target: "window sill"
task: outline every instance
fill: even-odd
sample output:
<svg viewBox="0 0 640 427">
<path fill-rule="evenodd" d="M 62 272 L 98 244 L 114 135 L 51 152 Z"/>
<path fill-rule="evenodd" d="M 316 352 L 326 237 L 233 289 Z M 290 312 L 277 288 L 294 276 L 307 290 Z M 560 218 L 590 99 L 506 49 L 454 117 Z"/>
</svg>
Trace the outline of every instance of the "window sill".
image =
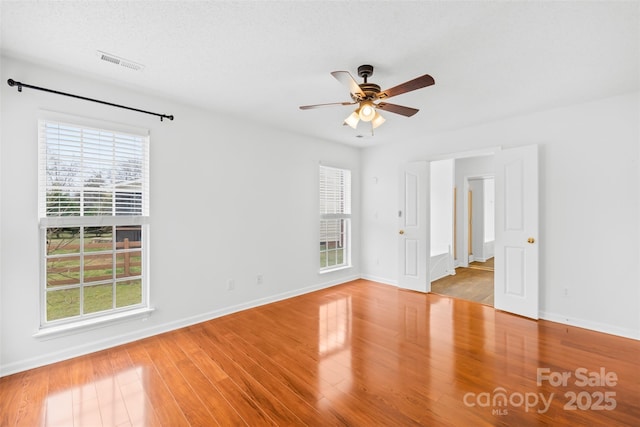
<svg viewBox="0 0 640 427">
<path fill-rule="evenodd" d="M 144 320 L 156 309 L 144 308 L 107 315 L 96 318 L 88 319 L 66 324 L 41 328 L 32 337 L 44 340 L 74 334 L 115 324 L 128 320 L 141 318 Z"/>
<path fill-rule="evenodd" d="M 340 266 L 332 268 L 330 268 L 319 270 L 319 274 L 324 274 L 338 271 L 348 269 L 352 267 L 351 265 L 343 265 L 345 266 Z"/>
</svg>

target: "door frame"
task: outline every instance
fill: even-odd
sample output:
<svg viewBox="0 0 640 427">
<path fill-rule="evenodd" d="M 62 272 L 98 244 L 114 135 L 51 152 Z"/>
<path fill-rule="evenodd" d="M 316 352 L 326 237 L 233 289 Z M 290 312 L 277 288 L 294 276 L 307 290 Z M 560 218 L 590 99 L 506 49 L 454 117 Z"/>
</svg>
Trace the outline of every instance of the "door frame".
<svg viewBox="0 0 640 427">
<path fill-rule="evenodd" d="M 478 150 L 465 151 L 429 156 L 423 161 L 429 165 L 434 161 L 443 160 L 455 160 L 475 157 L 492 156 L 498 152 L 502 151 L 502 147 L 498 146 L 493 147 L 489 147 Z M 431 292 L 431 271 L 429 271 L 429 265 L 427 262 L 426 281 L 426 289 L 422 292 Z M 425 197 L 429 197 L 427 201 L 427 207 L 431 202 L 430 197 L 429 193 L 425 193 Z M 431 243 L 431 236 L 429 235 L 427 239 L 427 247 L 430 247 Z M 400 277 L 400 264 L 399 267 L 398 286 L 401 287 L 400 284 L 402 281 Z M 401 170 L 406 166 L 412 163 L 420 163 L 418 162 L 408 162 L 401 166 Z M 466 209 L 467 205 L 467 201 L 463 201 L 463 209 Z M 468 255 L 465 255 L 465 259 L 468 259 Z M 464 247 L 464 251 L 466 251 L 466 247 Z M 402 206 L 400 210 L 404 209 Z"/>
<path fill-rule="evenodd" d="M 468 267 L 469 263 L 469 255 L 467 249 L 469 245 L 469 202 L 468 193 L 470 189 L 469 180 L 481 180 L 493 178 L 495 179 L 495 173 L 491 174 L 473 175 L 463 177 L 463 193 L 466 197 L 463 197 L 463 207 L 462 212 L 463 216 L 462 220 L 463 230 L 463 238 L 462 245 L 465 249 L 462 259 L 459 259 L 459 267 Z"/>
<path fill-rule="evenodd" d="M 425 160 L 405 163 L 400 168 L 401 176 L 409 165 L 422 163 L 426 164 L 426 173 L 428 174 L 431 162 L 442 160 L 453 160 L 467 158 L 496 155 L 495 153 L 501 151 L 501 147 L 488 147 L 484 149 L 454 153 L 427 157 Z M 426 265 L 425 279 L 420 280 L 421 286 L 416 286 L 413 279 L 408 281 L 404 280 L 404 274 L 401 265 L 404 259 L 399 252 L 398 274 L 398 287 L 429 293 L 431 289 L 431 275 L 428 258 L 421 263 L 421 270 Z M 427 212 L 425 219 L 429 220 L 429 216 L 428 210 L 431 202 L 429 188 L 430 180 L 427 175 L 426 180 L 425 191 L 421 193 L 426 200 L 417 202 L 421 205 L 426 206 L 425 212 Z M 426 232 L 426 243 L 427 250 L 423 251 L 426 255 L 430 254 L 429 248 L 431 243 L 430 232 L 430 225 L 428 225 Z M 399 229 L 403 230 L 401 222 L 405 207 L 401 201 L 399 208 Z M 399 251 L 402 250 L 401 246 L 403 242 L 404 231 L 402 231 L 400 236 L 398 236 Z M 399 181 L 399 188 L 400 194 L 403 194 L 403 182 Z M 428 220 L 426 224 L 431 224 Z M 403 200 L 402 196 L 398 198 Z"/>
<path fill-rule="evenodd" d="M 474 157 L 480 157 L 484 156 L 495 155 L 503 151 L 501 147 L 490 147 L 482 150 L 471 151 L 428 157 L 426 161 L 428 162 L 451 159 L 460 159 Z M 464 179 L 463 184 L 466 187 L 463 191 L 463 195 L 462 199 L 464 205 L 462 211 L 466 212 L 468 203 L 466 199 L 466 193 L 468 190 L 468 179 Z M 536 288 L 539 293 L 539 277 L 537 274 Z M 495 258 L 501 257 L 501 254 L 496 249 Z M 494 294 L 496 293 L 497 281 L 494 279 Z M 431 282 L 430 271 L 427 271 L 427 279 Z M 497 179 L 498 172 L 496 169 L 493 176 Z M 537 320 L 537 315 L 531 316 L 524 314 L 528 317 L 531 317 Z M 539 301 L 536 299 L 538 307 L 537 310 L 539 310 Z M 511 313 L 508 309 L 503 308 L 501 309 Z M 499 196 L 496 190 L 496 201 Z M 463 227 L 466 228 L 465 221 L 463 221 Z M 539 182 L 536 182 L 536 189 L 539 185 Z M 468 253 L 465 258 L 468 260 Z M 466 229 L 463 235 L 466 235 Z M 466 247 L 464 247 L 464 251 L 466 251 Z M 430 246 L 430 239 L 428 243 Z M 537 178 L 539 181 L 539 176 Z"/>
</svg>

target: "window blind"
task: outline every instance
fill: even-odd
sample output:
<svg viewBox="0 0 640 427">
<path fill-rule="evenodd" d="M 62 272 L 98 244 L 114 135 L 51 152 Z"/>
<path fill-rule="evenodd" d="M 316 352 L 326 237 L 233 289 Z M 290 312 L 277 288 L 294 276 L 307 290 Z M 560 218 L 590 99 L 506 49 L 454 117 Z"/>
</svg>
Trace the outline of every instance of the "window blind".
<svg viewBox="0 0 640 427">
<path fill-rule="evenodd" d="M 351 172 L 347 170 L 324 166 L 320 166 L 319 180 L 320 182 L 320 215 L 327 215 L 336 214 L 351 215 Z"/>
<path fill-rule="evenodd" d="M 67 217 L 142 216 L 149 216 L 148 199 L 149 141 L 148 136 L 116 132 L 46 120 L 39 121 L 40 178 L 39 216 L 42 220 Z"/>
<path fill-rule="evenodd" d="M 319 249 L 320 272 L 350 266 L 350 227 L 351 205 L 351 174 L 349 170 L 334 168 L 321 165 L 319 171 L 319 202 L 320 210 L 319 233 L 320 242 Z"/>
</svg>

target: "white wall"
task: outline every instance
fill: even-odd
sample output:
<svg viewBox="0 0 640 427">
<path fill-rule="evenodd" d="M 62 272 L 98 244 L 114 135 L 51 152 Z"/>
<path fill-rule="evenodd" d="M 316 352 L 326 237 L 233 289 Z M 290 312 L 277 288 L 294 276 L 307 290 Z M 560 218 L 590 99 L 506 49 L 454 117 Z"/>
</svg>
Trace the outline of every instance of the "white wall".
<svg viewBox="0 0 640 427">
<path fill-rule="evenodd" d="M 431 196 L 430 211 L 431 230 L 430 234 L 431 244 L 430 250 L 431 256 L 439 255 L 445 253 L 449 253 L 453 246 L 453 187 L 454 161 L 451 159 L 432 162 L 430 165 L 430 198 Z"/>
<path fill-rule="evenodd" d="M 453 206 L 454 162 L 453 158 L 430 162 L 430 235 L 430 253 L 429 274 L 431 282 L 441 278 L 455 273 L 453 266 Z"/>
<path fill-rule="evenodd" d="M 2 295 L 0 310 L 0 371 L 2 375 L 143 337 L 247 307 L 324 287 L 359 277 L 360 231 L 360 154 L 358 149 L 284 133 L 223 115 L 194 108 L 108 84 L 10 59 L 3 58 L 0 91 L 2 112 L 1 147 L 1 226 L 0 291 Z M 81 333 L 45 340 L 32 337 L 39 327 L 39 253 L 37 203 L 37 122 L 39 108 L 149 128 L 151 132 L 151 240 L 150 251 L 151 305 L 157 310 L 145 321 L 129 321 Z M 318 162 L 349 168 L 353 171 L 353 269 L 318 275 Z M 5 84 L 7 78 L 175 116 L 175 121 L 161 121 L 156 117 L 28 89 L 21 93 Z M 227 291 L 227 279 L 235 279 L 235 290 Z M 264 284 L 256 285 L 257 274 L 263 275 Z"/>
<path fill-rule="evenodd" d="M 540 316 L 544 318 L 640 339 L 640 276 L 638 267 L 640 232 L 639 187 L 639 92 L 634 92 L 597 101 L 503 120 L 435 135 L 418 136 L 413 140 L 386 146 L 372 147 L 363 152 L 362 225 L 363 236 L 362 269 L 363 275 L 393 284 L 397 276 L 396 204 L 398 199 L 397 170 L 404 162 L 440 157 L 444 154 L 478 150 L 496 146 L 511 147 L 532 144 L 540 144 Z M 367 216 L 366 212 L 378 212 L 377 217 Z M 377 184 L 372 184 L 372 176 L 377 176 Z M 569 296 L 563 296 L 565 287 Z"/>
</svg>

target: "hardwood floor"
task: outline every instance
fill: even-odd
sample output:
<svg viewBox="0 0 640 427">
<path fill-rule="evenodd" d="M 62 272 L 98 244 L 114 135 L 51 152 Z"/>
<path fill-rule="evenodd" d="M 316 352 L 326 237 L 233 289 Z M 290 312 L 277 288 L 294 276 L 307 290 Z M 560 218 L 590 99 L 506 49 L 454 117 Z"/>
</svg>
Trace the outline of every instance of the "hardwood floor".
<svg viewBox="0 0 640 427">
<path fill-rule="evenodd" d="M 491 306 L 494 306 L 494 271 L 480 265 L 477 267 L 470 264 L 470 268 L 466 268 L 462 267 L 456 268 L 456 274 L 444 277 L 440 279 L 433 281 L 431 285 L 431 291 L 436 294 L 458 298 Z"/>
<path fill-rule="evenodd" d="M 5 377 L 0 380 L 0 426 L 229 426 L 233 425 L 390 426 L 428 425 L 447 426 L 514 426 L 541 425 L 640 426 L 640 342 L 545 321 L 534 321 L 496 311 L 492 307 L 432 294 L 420 294 L 360 279 L 346 284 L 242 312 L 105 351 Z M 556 381 L 570 374 L 565 385 Z"/>
</svg>

